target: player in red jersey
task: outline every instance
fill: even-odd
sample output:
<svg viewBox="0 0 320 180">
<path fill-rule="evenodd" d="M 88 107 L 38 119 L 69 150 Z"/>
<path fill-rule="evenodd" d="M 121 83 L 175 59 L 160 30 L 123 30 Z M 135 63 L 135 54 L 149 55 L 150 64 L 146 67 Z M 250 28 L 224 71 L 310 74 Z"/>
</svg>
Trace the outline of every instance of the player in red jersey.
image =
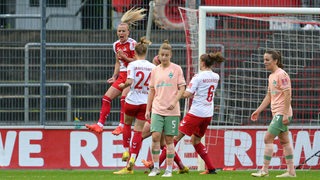
<svg viewBox="0 0 320 180">
<path fill-rule="evenodd" d="M 115 98 L 121 95 L 121 104 L 120 123 L 118 127 L 112 132 L 115 135 L 120 135 L 123 131 L 123 126 L 124 120 L 123 113 L 123 109 L 125 98 L 128 92 L 129 92 L 129 88 L 123 89 L 119 87 L 120 84 L 125 82 L 127 78 L 127 67 L 130 62 L 134 61 L 134 48 L 136 41 L 129 37 L 130 31 L 130 26 L 135 24 L 135 22 L 140 20 L 144 18 L 146 14 L 142 14 L 147 10 L 139 8 L 135 9 L 132 8 L 123 15 L 121 19 L 121 23 L 118 26 L 117 31 L 117 35 L 119 39 L 113 44 L 113 49 L 116 55 L 116 61 L 113 75 L 107 82 L 113 85 L 107 90 L 102 99 L 102 106 L 100 112 L 100 117 L 97 123 L 92 125 L 86 124 L 85 126 L 90 130 L 99 133 L 103 132 L 103 125 L 105 124 L 106 118 L 109 115 L 111 107 L 111 101 Z"/>
</svg>

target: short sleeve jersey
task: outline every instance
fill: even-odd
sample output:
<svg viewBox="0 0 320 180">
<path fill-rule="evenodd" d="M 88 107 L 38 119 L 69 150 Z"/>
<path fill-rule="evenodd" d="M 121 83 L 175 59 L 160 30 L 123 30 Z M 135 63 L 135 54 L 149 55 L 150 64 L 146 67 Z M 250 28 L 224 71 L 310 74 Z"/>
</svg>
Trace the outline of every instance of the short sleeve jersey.
<svg viewBox="0 0 320 180">
<path fill-rule="evenodd" d="M 190 93 L 194 94 L 193 100 L 189 112 L 190 113 L 196 116 L 201 117 L 211 117 L 213 116 L 214 108 L 214 100 L 215 92 L 218 86 L 219 78 L 220 78 L 218 74 L 211 71 L 201 71 L 200 73 L 195 75 L 191 80 L 187 87 L 186 91 L 190 92 Z"/>
<path fill-rule="evenodd" d="M 136 42 L 134 39 L 130 38 L 128 38 L 128 39 L 125 43 L 121 43 L 119 40 L 113 43 L 113 49 L 116 55 L 118 51 L 121 50 L 125 53 L 128 58 L 134 58 L 135 54 L 134 50 Z M 127 71 L 127 67 L 129 63 L 126 61 L 122 59 L 119 59 L 120 65 L 120 72 L 125 72 Z"/>
<path fill-rule="evenodd" d="M 164 116 L 180 116 L 180 108 L 179 101 L 177 104 L 174 108 L 173 110 L 167 110 L 168 107 L 170 102 L 171 101 L 176 98 L 178 92 L 178 88 L 181 86 L 185 86 L 186 84 L 183 74 L 183 72 L 180 66 L 171 62 L 169 66 L 165 68 L 164 68 L 160 65 L 156 66 L 152 71 L 151 74 L 150 83 L 149 87 L 155 89 L 155 94 L 154 99 L 152 105 L 152 113 L 158 114 Z"/>
<path fill-rule="evenodd" d="M 291 81 L 289 76 L 283 69 L 279 68 L 276 71 L 269 75 L 268 84 L 268 92 L 270 93 L 271 97 L 271 110 L 273 115 L 279 114 L 283 115 L 284 113 L 290 116 L 292 116 L 292 108 L 290 105 L 289 112 L 285 112 L 284 108 L 285 106 L 284 101 L 285 103 L 285 97 L 283 94 L 284 91 L 290 91 L 290 99 L 291 97 Z"/>
<path fill-rule="evenodd" d="M 130 88 L 130 91 L 126 97 L 125 101 L 130 104 L 136 105 L 147 104 L 149 85 L 150 78 L 151 72 L 155 65 L 146 60 L 137 60 L 130 63 L 127 68 L 128 79 L 133 79 L 133 83 Z"/>
</svg>

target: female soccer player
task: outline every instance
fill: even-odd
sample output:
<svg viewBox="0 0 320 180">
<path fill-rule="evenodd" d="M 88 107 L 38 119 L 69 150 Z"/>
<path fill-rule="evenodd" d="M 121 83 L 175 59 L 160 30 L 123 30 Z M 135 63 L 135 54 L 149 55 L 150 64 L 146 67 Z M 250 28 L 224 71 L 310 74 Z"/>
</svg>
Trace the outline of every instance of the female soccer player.
<svg viewBox="0 0 320 180">
<path fill-rule="evenodd" d="M 145 116 L 146 107 L 148 95 L 148 88 L 151 70 L 156 66 L 145 59 L 147 51 L 147 47 L 151 42 L 144 37 L 139 41 L 135 47 L 135 54 L 136 60 L 128 65 L 128 76 L 126 82 L 119 85 L 119 87 L 123 89 L 130 86 L 130 91 L 127 96 L 125 100 L 125 117 L 123 137 L 123 144 L 127 151 L 129 150 L 129 146 L 131 139 L 131 126 L 134 119 L 135 119 L 134 129 L 134 133 L 131 144 L 130 148 L 130 152 L 131 156 L 128 162 L 126 167 L 121 170 L 113 173 L 116 174 L 132 174 L 134 165 L 138 154 L 140 150 L 142 142 L 142 132 L 144 125 L 146 121 Z"/>
<path fill-rule="evenodd" d="M 257 121 L 259 114 L 266 108 L 271 104 L 271 110 L 273 118 L 269 126 L 264 138 L 265 147 L 264 152 L 264 163 L 262 169 L 255 173 L 250 174 L 255 177 L 261 177 L 268 176 L 268 169 L 270 162 L 272 158 L 273 150 L 273 141 L 277 135 L 283 148 L 284 154 L 286 160 L 287 166 L 287 171 L 283 174 L 275 176 L 278 177 L 296 177 L 293 161 L 293 148 L 289 140 L 288 131 L 289 133 L 288 126 L 292 119 L 293 114 L 291 104 L 291 81 L 289 75 L 282 69 L 283 67 L 282 60 L 280 52 L 273 50 L 267 50 L 264 55 L 264 62 L 265 68 L 271 72 L 268 79 L 268 90 L 264 99 L 260 105 L 251 115 L 251 121 Z"/>
<path fill-rule="evenodd" d="M 164 130 L 166 148 L 167 146 L 167 167 L 165 173 L 161 176 L 166 177 L 172 177 L 172 172 L 173 160 L 175 151 L 174 147 L 173 138 L 178 132 L 178 126 L 180 115 L 180 108 L 179 101 L 185 89 L 185 81 L 182 70 L 180 66 L 171 62 L 172 52 L 172 48 L 168 41 L 165 41 L 161 46 L 159 50 L 159 56 L 161 60 L 161 64 L 157 66 L 152 70 L 150 79 L 148 100 L 147 107 L 145 115 L 146 119 L 151 119 L 152 145 L 152 156 L 154 163 L 154 167 L 148 176 L 155 176 L 160 174 L 159 164 L 160 144 L 161 135 Z"/>
<path fill-rule="evenodd" d="M 147 10 L 143 9 L 134 9 L 132 8 L 123 15 L 121 19 L 121 23 L 118 25 L 117 32 L 117 36 L 120 39 L 113 43 L 113 49 L 116 55 L 116 61 L 113 75 L 107 82 L 113 85 L 107 90 L 102 99 L 102 106 L 100 112 L 100 117 L 97 123 L 92 125 L 86 124 L 85 126 L 90 130 L 99 133 L 103 132 L 103 125 L 105 124 L 106 118 L 109 115 L 111 107 L 111 101 L 117 97 L 121 94 L 121 98 L 120 100 L 121 104 L 120 123 L 118 127 L 112 132 L 114 135 L 118 135 L 122 133 L 124 120 L 123 115 L 123 111 L 124 101 L 126 96 L 129 91 L 129 88 L 123 89 L 119 87 L 119 84 L 124 83 L 127 78 L 127 67 L 130 62 L 134 61 L 134 47 L 136 43 L 135 39 L 129 38 L 130 30 L 130 26 L 135 24 L 135 22 L 140 20 L 144 18 L 146 14 L 141 14 Z"/>
<path fill-rule="evenodd" d="M 217 88 L 218 84 L 220 78 L 218 74 L 212 71 L 212 67 L 215 62 L 220 63 L 225 61 L 220 52 L 214 53 L 204 54 L 200 56 L 200 72 L 193 77 L 188 85 L 186 90 L 183 95 L 184 99 L 193 96 L 192 104 L 187 114 L 180 123 L 178 136 L 175 137 L 175 145 L 185 135 L 191 136 L 191 141 L 196 151 L 204 161 L 207 167 L 206 171 L 200 174 L 216 174 L 216 172 L 212 162 L 210 159 L 205 146 L 201 143 L 201 139 L 204 135 L 212 119 L 214 110 L 214 94 Z"/>
</svg>

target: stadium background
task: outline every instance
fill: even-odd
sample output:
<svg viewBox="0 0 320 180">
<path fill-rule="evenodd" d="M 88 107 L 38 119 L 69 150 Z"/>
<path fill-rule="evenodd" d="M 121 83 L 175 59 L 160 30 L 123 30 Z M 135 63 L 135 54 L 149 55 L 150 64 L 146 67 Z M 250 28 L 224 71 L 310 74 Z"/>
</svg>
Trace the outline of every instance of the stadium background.
<svg viewBox="0 0 320 180">
<path fill-rule="evenodd" d="M 112 44 L 117 38 L 115 28 L 123 12 L 134 6 L 149 9 L 149 1 L 137 0 L 51 0 L 47 0 L 46 49 L 46 119 L 40 119 L 40 81 L 41 73 L 40 68 L 41 16 L 33 17 L 34 13 L 40 15 L 39 0 L 16 1 L 12 0 L 1 0 L 0 5 L 0 79 L 0 124 L 2 128 L 29 127 L 41 126 L 50 129 L 50 126 L 61 126 L 73 129 L 81 129 L 83 124 L 96 122 L 99 116 L 102 95 L 108 87 L 105 80 L 112 75 L 114 64 L 114 54 L 112 50 Z M 302 7 L 299 0 L 274 0 L 270 1 L 258 0 L 244 0 L 222 1 L 207 0 L 203 1 L 190 1 L 168 0 L 165 1 L 156 1 L 154 12 L 154 22 L 151 29 L 150 39 L 153 43 L 150 47 L 148 54 L 148 60 L 153 58 L 163 40 L 168 39 L 174 47 L 173 61 L 186 69 L 186 40 L 184 30 L 178 25 L 181 21 L 177 6 L 190 6 L 194 3 L 201 3 L 194 5 L 219 5 L 291 7 Z M 296 125 L 319 125 L 320 59 L 319 52 L 315 52 L 314 58 L 302 74 L 297 74 L 294 78 L 293 105 L 295 110 Z M 224 44 L 224 54 L 227 60 L 225 66 L 227 72 L 231 72 L 239 68 L 244 68 L 242 62 L 258 49 L 259 43 L 243 48 L 243 39 L 248 39 L 247 43 L 260 41 L 261 33 L 253 30 L 240 34 L 236 28 L 241 24 L 227 18 L 223 21 L 218 21 L 214 26 L 218 32 L 213 34 L 216 44 Z M 238 111 L 247 115 L 253 110 L 242 106 L 238 101 L 231 105 L 236 108 L 229 112 L 225 112 L 224 122 L 215 119 L 212 124 L 225 125 L 231 125 L 235 126 L 250 125 L 247 119 L 237 120 Z M 118 125 L 120 105 L 119 100 L 115 99 L 112 104 L 112 110 L 107 122 L 107 126 Z M 146 35 L 147 18 L 132 29 L 130 37 L 137 39 Z M 270 115 L 266 111 L 262 120 L 252 125 L 268 125 Z M 319 37 L 319 31 L 304 32 L 315 34 Z M 7 135 L 2 134 L 3 143 Z M 165 12 L 159 11 L 165 5 Z M 9 133 L 3 129 L 1 133 Z M 271 32 L 265 29 L 266 34 Z"/>
</svg>

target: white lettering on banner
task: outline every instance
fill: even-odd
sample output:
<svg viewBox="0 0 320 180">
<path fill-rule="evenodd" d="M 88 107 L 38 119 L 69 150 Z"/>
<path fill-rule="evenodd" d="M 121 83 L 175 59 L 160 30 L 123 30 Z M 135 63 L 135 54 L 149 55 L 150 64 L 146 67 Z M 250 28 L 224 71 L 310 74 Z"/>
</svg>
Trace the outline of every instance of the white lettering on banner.
<svg viewBox="0 0 320 180">
<path fill-rule="evenodd" d="M 84 162 L 90 167 L 98 167 L 99 163 L 93 154 L 93 151 L 97 150 L 98 144 L 97 136 L 90 132 L 71 132 L 70 135 L 70 166 L 75 167 L 80 167 L 81 165 L 81 158 L 83 158 Z M 81 146 L 81 141 L 85 141 L 86 146 Z"/>
<path fill-rule="evenodd" d="M 122 140 L 122 136 L 115 136 L 110 132 L 103 132 L 102 137 L 102 164 L 104 167 L 113 166 L 113 167 L 118 166 L 125 166 L 126 164 L 124 161 L 123 163 L 121 158 L 113 158 L 114 154 L 124 152 L 124 149 L 121 143 L 116 145 L 114 143 L 115 140 Z"/>
<path fill-rule="evenodd" d="M 119 158 L 114 158 L 114 155 L 117 154 L 124 152 L 124 148 L 123 148 L 122 144 L 114 144 L 114 141 L 118 140 L 122 140 L 122 136 L 115 136 L 110 132 L 103 132 L 102 137 L 102 165 L 105 167 L 122 167 L 126 165 L 127 164 L 121 160 L 123 159 Z M 139 153 L 139 155 L 135 165 L 138 167 L 143 167 L 143 165 L 141 162 L 142 159 L 147 159 L 148 155 L 149 151 L 150 153 L 151 138 L 143 139 L 143 143 Z"/>
<path fill-rule="evenodd" d="M 0 166 L 9 166 L 11 161 L 12 156 L 15 142 L 17 134 L 15 131 L 8 131 L 6 137 L 5 141 L 3 143 L 2 140 L 2 133 L 0 133 Z"/>
<path fill-rule="evenodd" d="M 252 144 L 252 140 L 251 135 L 245 132 L 235 131 L 226 131 L 224 137 L 224 157 L 225 165 L 228 166 L 234 166 L 235 164 L 235 160 L 236 156 L 237 158 L 243 166 L 251 166 L 254 164 L 253 163 L 246 151 L 247 151 L 251 148 Z M 236 140 L 240 140 L 240 145 L 236 146 Z"/>
<path fill-rule="evenodd" d="M 33 140 L 42 140 L 42 132 L 40 131 L 21 131 L 19 134 L 19 165 L 22 166 L 28 167 L 29 166 L 37 166 L 41 167 L 44 165 L 44 161 L 43 158 L 31 158 L 30 155 L 32 153 L 40 153 L 41 151 L 41 145 L 37 144 L 31 144 L 30 141 Z"/>
<path fill-rule="evenodd" d="M 297 165 L 298 165 L 303 151 L 304 150 L 305 159 L 314 154 L 320 150 L 320 131 L 316 131 L 314 134 L 313 141 L 313 147 L 312 149 L 310 135 L 308 131 L 300 131 L 297 133 L 296 144 L 295 142 L 294 153 L 294 164 Z M 319 162 L 319 156 L 315 156 L 306 163 L 309 166 L 316 166 Z"/>
</svg>

